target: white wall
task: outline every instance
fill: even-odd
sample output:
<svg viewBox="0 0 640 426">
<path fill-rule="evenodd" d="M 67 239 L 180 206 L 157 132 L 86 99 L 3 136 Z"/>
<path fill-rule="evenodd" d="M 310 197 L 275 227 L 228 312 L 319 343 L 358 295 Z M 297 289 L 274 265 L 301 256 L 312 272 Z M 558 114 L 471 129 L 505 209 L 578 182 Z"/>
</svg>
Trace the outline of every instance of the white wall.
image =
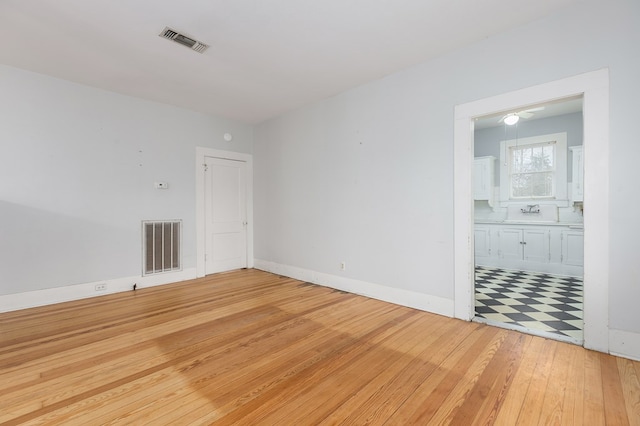
<svg viewBox="0 0 640 426">
<path fill-rule="evenodd" d="M 636 182 L 640 181 L 640 169 L 636 164 L 640 154 L 635 120 L 640 72 L 640 56 L 636 54 L 640 39 L 640 1 L 616 0 L 609 2 L 587 1 L 581 6 L 488 39 L 451 54 L 360 87 L 261 124 L 255 130 L 255 257 L 264 261 L 380 285 L 400 291 L 406 290 L 438 298 L 453 299 L 453 112 L 456 105 L 598 69 L 609 67 L 611 86 L 611 223 L 605 225 L 611 230 L 610 278 L 610 328 L 640 334 L 640 311 L 636 308 L 640 295 L 640 274 L 636 236 L 640 234 L 640 223 L 635 216 L 640 209 Z M 339 270 L 339 261 L 347 261 L 347 271 Z"/>
<path fill-rule="evenodd" d="M 252 127 L 182 109 L 124 96 L 5 66 L 0 66 L 0 221 L 0 296 L 141 275 L 141 221 L 145 219 L 183 219 L 183 268 L 195 268 L 195 146 L 201 146 L 250 153 L 252 148 Z M 154 190 L 154 181 L 169 182 L 169 190 Z M 235 135 L 232 144 L 223 140 L 224 131 Z"/>
</svg>

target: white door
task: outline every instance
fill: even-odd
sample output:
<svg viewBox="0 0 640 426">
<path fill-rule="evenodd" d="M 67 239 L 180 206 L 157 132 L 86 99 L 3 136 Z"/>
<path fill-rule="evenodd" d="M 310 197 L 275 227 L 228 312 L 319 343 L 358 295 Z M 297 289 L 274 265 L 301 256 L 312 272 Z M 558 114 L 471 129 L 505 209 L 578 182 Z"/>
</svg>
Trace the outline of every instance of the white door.
<svg viewBox="0 0 640 426">
<path fill-rule="evenodd" d="M 499 231 L 499 250 L 501 259 L 506 259 L 518 261 L 522 260 L 523 256 L 522 230 L 518 229 L 512 229 L 506 228 Z"/>
<path fill-rule="evenodd" d="M 524 250 L 524 260 L 529 261 L 545 263 L 549 263 L 549 231 L 545 230 L 523 230 L 523 240 L 525 245 Z"/>
<path fill-rule="evenodd" d="M 475 252 L 475 258 L 489 257 L 491 253 L 490 238 L 490 231 L 488 227 L 476 226 L 474 230 Z"/>
<path fill-rule="evenodd" d="M 562 249 L 563 251 L 562 260 L 564 264 L 578 266 L 584 266 L 584 236 L 583 231 L 563 231 L 562 236 Z"/>
<path fill-rule="evenodd" d="M 209 274 L 247 267 L 247 217 L 246 182 L 246 163 L 242 161 L 231 160 L 211 157 L 205 157 L 205 233 L 206 237 L 205 256 L 205 273 Z"/>
</svg>

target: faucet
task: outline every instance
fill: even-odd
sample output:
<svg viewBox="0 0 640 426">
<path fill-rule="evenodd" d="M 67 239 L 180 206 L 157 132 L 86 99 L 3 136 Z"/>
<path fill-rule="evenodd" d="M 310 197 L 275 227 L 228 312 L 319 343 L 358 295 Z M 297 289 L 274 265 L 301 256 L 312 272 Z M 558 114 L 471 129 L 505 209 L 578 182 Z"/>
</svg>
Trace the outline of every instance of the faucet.
<svg viewBox="0 0 640 426">
<path fill-rule="evenodd" d="M 540 209 L 539 204 L 533 204 L 531 205 L 526 205 L 527 209 L 521 208 L 523 209 L 520 209 L 523 214 L 538 214 L 540 213 Z"/>
</svg>

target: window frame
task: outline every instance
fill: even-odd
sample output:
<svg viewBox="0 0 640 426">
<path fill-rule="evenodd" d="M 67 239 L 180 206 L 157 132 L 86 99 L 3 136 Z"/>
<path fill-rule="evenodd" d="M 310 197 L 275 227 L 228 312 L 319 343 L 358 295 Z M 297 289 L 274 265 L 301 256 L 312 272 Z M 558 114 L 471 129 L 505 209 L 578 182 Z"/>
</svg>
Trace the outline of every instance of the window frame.
<svg viewBox="0 0 640 426">
<path fill-rule="evenodd" d="M 546 142 L 534 144 L 527 144 L 525 145 L 519 144 L 507 147 L 509 186 L 509 198 L 512 200 L 555 200 L 557 188 L 556 189 L 557 173 L 557 143 L 554 139 Z M 543 147 L 551 146 L 553 149 L 552 162 L 551 167 L 545 170 L 533 170 L 528 172 L 522 171 L 514 171 L 515 160 L 514 156 L 517 151 L 531 150 L 533 155 L 533 150 L 536 148 Z M 550 173 L 553 178 L 551 184 L 551 195 L 514 196 L 514 175 L 527 175 L 544 174 L 548 174 Z"/>
<path fill-rule="evenodd" d="M 528 201 L 539 201 L 550 204 L 555 204 L 559 207 L 565 207 L 569 205 L 567 186 L 567 161 L 568 157 L 567 150 L 567 132 L 548 134 L 531 137 L 508 140 L 504 140 L 500 142 L 500 206 L 505 207 L 515 204 L 521 204 Z M 555 141 L 555 165 L 554 180 L 553 184 L 554 188 L 554 196 L 512 198 L 511 177 L 511 156 L 512 148 L 516 147 L 520 148 L 528 146 L 541 145 Z"/>
</svg>

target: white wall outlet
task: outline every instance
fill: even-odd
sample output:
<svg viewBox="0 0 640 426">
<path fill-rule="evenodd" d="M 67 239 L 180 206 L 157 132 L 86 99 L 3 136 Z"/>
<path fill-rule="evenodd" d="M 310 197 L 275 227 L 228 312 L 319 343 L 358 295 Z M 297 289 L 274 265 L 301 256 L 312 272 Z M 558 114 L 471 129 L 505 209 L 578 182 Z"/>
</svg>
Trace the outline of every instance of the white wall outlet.
<svg viewBox="0 0 640 426">
<path fill-rule="evenodd" d="M 346 270 L 346 262 L 344 261 L 343 260 L 340 264 L 340 269 L 342 270 Z"/>
<path fill-rule="evenodd" d="M 155 182 L 154 184 L 156 189 L 168 189 L 168 183 L 166 182 Z"/>
<path fill-rule="evenodd" d="M 101 284 L 96 284 L 95 287 L 95 291 L 106 291 L 107 289 L 107 284 L 105 283 Z"/>
</svg>

